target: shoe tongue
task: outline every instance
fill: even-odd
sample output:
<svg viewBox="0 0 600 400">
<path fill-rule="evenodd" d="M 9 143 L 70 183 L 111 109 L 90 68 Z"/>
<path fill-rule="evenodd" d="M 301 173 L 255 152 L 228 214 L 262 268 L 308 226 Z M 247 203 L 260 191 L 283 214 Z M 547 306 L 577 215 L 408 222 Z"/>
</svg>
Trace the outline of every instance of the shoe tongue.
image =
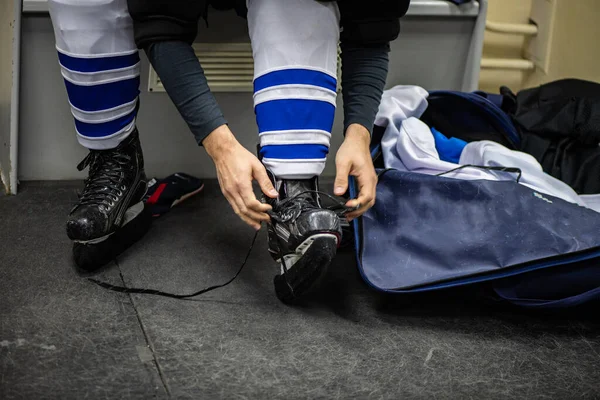
<svg viewBox="0 0 600 400">
<path fill-rule="evenodd" d="M 315 190 L 314 179 L 309 179 L 307 180 L 284 180 L 281 188 L 281 192 L 285 198 L 288 198 L 296 196 L 307 191 Z"/>
</svg>

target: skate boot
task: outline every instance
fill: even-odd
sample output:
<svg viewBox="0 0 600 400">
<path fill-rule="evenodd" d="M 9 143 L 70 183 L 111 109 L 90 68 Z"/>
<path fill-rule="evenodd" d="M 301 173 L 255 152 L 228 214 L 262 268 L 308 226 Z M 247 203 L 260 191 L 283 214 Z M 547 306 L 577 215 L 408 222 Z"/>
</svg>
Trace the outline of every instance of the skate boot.
<svg viewBox="0 0 600 400">
<path fill-rule="evenodd" d="M 87 271 L 94 270 L 109 262 L 141 237 L 149 228 L 151 221 L 151 215 L 144 211 L 144 204 L 142 200 L 147 190 L 147 182 L 144 171 L 143 157 L 137 129 L 116 148 L 108 150 L 92 150 L 78 166 L 79 171 L 89 167 L 89 173 L 78 201 L 69 214 L 66 226 L 68 237 L 74 241 L 73 254 L 78 267 Z"/>
<path fill-rule="evenodd" d="M 272 256 L 281 266 L 281 272 L 273 279 L 277 297 L 284 303 L 291 303 L 301 299 L 319 284 L 336 254 L 342 235 L 339 216 L 333 211 L 322 207 L 319 199 L 317 178 L 305 180 L 278 180 L 271 175 L 272 180 L 280 195 L 277 199 L 265 199 L 273 208 L 271 215 L 271 222 L 268 226 L 269 250 Z"/>
</svg>

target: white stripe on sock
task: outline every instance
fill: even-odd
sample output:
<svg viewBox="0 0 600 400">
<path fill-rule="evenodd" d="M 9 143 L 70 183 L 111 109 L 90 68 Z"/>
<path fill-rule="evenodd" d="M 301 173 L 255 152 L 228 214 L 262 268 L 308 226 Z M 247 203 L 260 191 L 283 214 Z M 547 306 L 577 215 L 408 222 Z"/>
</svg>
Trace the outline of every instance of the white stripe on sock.
<svg viewBox="0 0 600 400">
<path fill-rule="evenodd" d="M 84 75 L 70 71 L 66 72 L 64 68 L 61 68 L 61 73 L 64 79 L 78 86 L 95 86 L 117 82 L 135 78 L 140 76 L 140 71 L 139 66 L 137 67 L 123 72 L 115 73 L 104 73 L 100 75 Z"/>
<path fill-rule="evenodd" d="M 97 143 L 106 141 L 108 143 L 115 139 L 118 139 L 119 143 L 122 139 L 123 134 L 125 137 L 134 130 L 136 123 L 136 118 L 131 123 L 124 128 L 117 132 L 106 136 L 98 137 L 94 137 L 86 136 L 82 134 L 76 129 L 77 135 L 81 143 L 81 138 L 91 143 Z M 111 148 L 110 146 L 105 148 Z M 103 144 L 99 146 L 104 146 Z M 92 148 L 87 146 L 85 147 Z"/>
<path fill-rule="evenodd" d="M 111 111 L 97 111 L 92 113 L 88 113 L 80 111 L 72 107 L 71 112 L 75 119 L 82 122 L 96 124 L 108 122 L 112 121 L 129 114 L 135 110 L 136 106 L 137 98 L 135 101 L 123 107 L 120 107 Z"/>
<path fill-rule="evenodd" d="M 100 82 L 109 80 L 115 78 L 134 75 L 135 76 L 140 75 L 140 68 L 141 62 L 139 62 L 134 65 L 126 67 L 101 71 L 87 72 L 73 71 L 60 64 L 61 70 L 63 77 L 69 78 L 71 82 Z"/>
<path fill-rule="evenodd" d="M 277 177 L 281 179 L 308 179 L 321 174 L 325 167 L 326 162 L 326 158 L 320 159 L 277 159 L 263 158 L 262 161 L 266 168 L 272 172 Z"/>
<path fill-rule="evenodd" d="M 264 89 L 254 94 L 254 106 L 271 100 L 295 99 L 316 100 L 330 102 L 335 108 L 337 95 L 336 92 L 325 89 L 317 86 L 307 85 L 282 85 Z"/>
<path fill-rule="evenodd" d="M 315 144 L 324 145 L 329 147 L 331 135 L 328 131 L 312 130 L 295 130 L 293 131 L 270 131 L 259 134 L 260 142 L 260 146 L 275 145 L 304 144 Z"/>
</svg>

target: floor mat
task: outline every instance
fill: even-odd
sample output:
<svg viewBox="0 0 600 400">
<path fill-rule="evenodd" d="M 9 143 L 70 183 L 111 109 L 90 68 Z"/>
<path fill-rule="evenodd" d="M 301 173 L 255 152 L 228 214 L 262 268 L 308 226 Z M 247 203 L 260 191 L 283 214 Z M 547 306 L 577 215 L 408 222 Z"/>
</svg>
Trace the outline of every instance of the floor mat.
<svg viewBox="0 0 600 400">
<path fill-rule="evenodd" d="M 78 185 L 70 183 L 25 183 L 17 197 L 0 197 L 0 398 L 90 398 L 295 398 L 489 398 L 594 398 L 600 396 L 600 322 L 584 318 L 546 318 L 490 308 L 448 293 L 431 296 L 390 297 L 374 293 L 361 282 L 351 251 L 339 255 L 326 282 L 311 304 L 300 307 L 283 306 L 274 295 L 272 280 L 277 268 L 266 251 L 266 234 L 263 230 L 244 271 L 232 285 L 188 301 L 106 291 L 78 276 L 71 266 L 69 243 L 63 225 Z M 96 277 L 110 283 L 185 293 L 228 280 L 236 272 L 252 240 L 253 231 L 238 220 L 222 196 L 215 182 L 208 182 L 202 195 L 190 199 L 159 219 L 144 238 Z"/>
</svg>

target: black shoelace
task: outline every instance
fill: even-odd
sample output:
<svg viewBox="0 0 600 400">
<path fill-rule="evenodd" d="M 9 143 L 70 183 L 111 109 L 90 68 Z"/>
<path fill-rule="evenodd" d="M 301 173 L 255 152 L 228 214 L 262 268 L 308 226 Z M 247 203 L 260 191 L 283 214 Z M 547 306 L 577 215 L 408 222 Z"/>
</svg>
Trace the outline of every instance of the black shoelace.
<svg viewBox="0 0 600 400">
<path fill-rule="evenodd" d="M 313 190 L 306 190 L 295 195 L 280 202 L 274 207 L 273 211 L 268 215 L 276 221 L 283 223 L 288 222 L 297 218 L 301 212 L 311 209 L 316 209 L 320 208 L 312 196 L 315 194 L 329 198 L 335 203 L 331 206 L 325 208 L 335 212 L 339 215 L 342 216 L 351 211 L 345 205 L 345 203 L 341 202 L 336 198 L 327 193 Z"/>
<path fill-rule="evenodd" d="M 252 240 L 251 244 L 241 265 L 233 277 L 224 283 L 212 286 L 202 289 L 190 294 L 176 294 L 154 289 L 144 288 L 131 288 L 114 285 L 91 278 L 87 279 L 103 288 L 116 292 L 154 295 L 177 299 L 187 299 L 195 297 L 229 285 L 239 276 L 247 263 L 254 247 L 260 231 L 257 231 Z M 296 203 L 308 206 L 304 203 L 310 201 L 306 197 L 307 195 L 316 194 L 327 197 L 334 200 L 334 204 L 326 209 L 336 212 L 337 216 L 344 217 L 349 212 L 356 210 L 359 206 L 351 209 L 347 208 L 344 203 L 329 194 L 319 191 L 309 190 L 283 200 L 277 206 L 269 215 L 277 221 L 289 221 L 290 215 L 295 215 L 296 206 L 293 204 L 295 200 L 301 200 Z M 287 268 L 283 254 L 279 254 L 283 264 L 284 278 L 293 295 L 293 289 L 286 276 Z M 285 220 L 279 213 L 285 213 Z M 281 242 L 277 245 L 281 249 Z"/>
<path fill-rule="evenodd" d="M 467 168 L 474 168 L 486 170 L 504 172 L 517 174 L 516 183 L 520 182 L 522 175 L 522 171 L 520 168 L 512 167 L 490 166 L 484 166 L 472 165 L 468 164 L 437 174 L 437 176 L 441 176 Z"/>
<path fill-rule="evenodd" d="M 360 205 L 352 209 L 347 208 L 345 203 L 340 201 L 335 197 L 321 191 L 308 190 L 286 199 L 279 203 L 270 214 L 271 218 L 278 222 L 288 222 L 299 215 L 298 211 L 302 211 L 306 207 L 318 207 L 313 205 L 308 196 L 315 194 L 334 200 L 334 205 L 325 208 L 335 212 L 339 216 L 343 218 L 348 213 L 359 209 Z M 251 244 L 241 265 L 233 277 L 224 283 L 212 286 L 202 289 L 190 294 L 176 294 L 154 289 L 142 288 L 131 288 L 114 285 L 94 279 L 87 278 L 92 282 L 106 289 L 117 292 L 124 293 L 145 294 L 154 295 L 177 299 L 187 299 L 195 297 L 229 285 L 239 276 L 246 265 L 249 258 L 255 245 L 259 232 L 257 231 L 252 240 Z M 503 167 L 491 167 L 471 165 L 465 165 L 439 174 L 438 177 L 464 168 L 477 168 L 489 170 L 513 173 L 517 174 L 516 182 L 520 181 L 522 172 L 519 168 Z M 288 269 L 281 250 L 279 255 L 283 265 L 283 274 L 287 285 L 293 295 L 294 291 L 292 286 L 287 279 L 287 273 Z M 385 169 L 378 172 L 378 177 L 380 177 L 390 169 Z M 281 243 L 277 242 L 280 250 L 282 248 Z M 280 241 L 278 235 L 276 240 Z"/>
<path fill-rule="evenodd" d="M 175 294 L 159 290 L 143 288 L 131 288 L 113 285 L 108 283 L 96 280 L 97 279 L 88 278 L 90 281 L 106 289 L 122 293 L 130 293 L 154 295 L 178 299 L 186 299 L 198 296 L 203 294 L 228 285 L 234 281 L 240 274 L 244 268 L 251 254 L 258 236 L 259 232 L 258 230 L 253 237 L 252 242 L 243 262 L 234 276 L 226 282 L 222 284 L 214 285 L 190 294 Z"/>
<path fill-rule="evenodd" d="M 119 186 L 124 174 L 124 168 L 131 163 L 131 159 L 128 155 L 111 152 L 110 154 L 99 151 L 91 151 L 76 168 L 81 171 L 89 166 L 90 168 L 89 176 L 84 180 L 84 189 L 79 198 L 79 205 L 99 205 L 112 206 L 127 187 Z"/>
</svg>

